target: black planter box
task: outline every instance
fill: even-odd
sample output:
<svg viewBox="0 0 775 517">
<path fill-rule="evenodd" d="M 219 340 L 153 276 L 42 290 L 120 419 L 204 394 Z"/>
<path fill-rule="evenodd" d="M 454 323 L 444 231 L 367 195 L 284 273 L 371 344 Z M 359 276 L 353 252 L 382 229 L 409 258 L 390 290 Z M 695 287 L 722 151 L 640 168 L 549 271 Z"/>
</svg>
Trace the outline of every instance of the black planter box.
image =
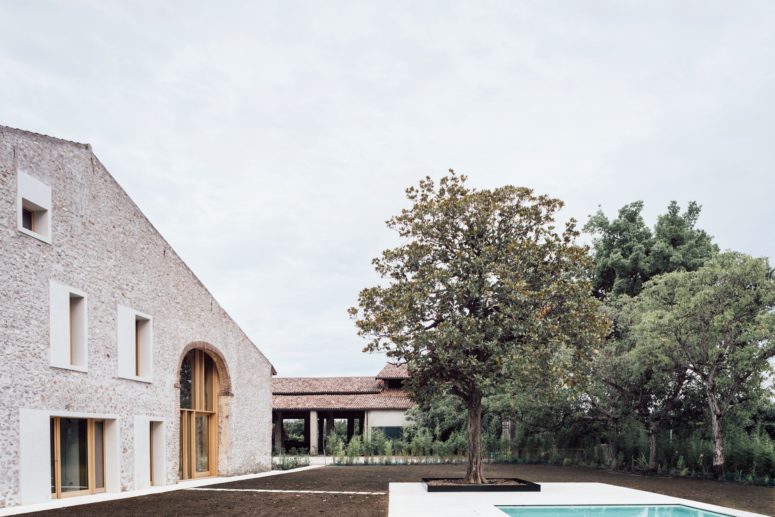
<svg viewBox="0 0 775 517">
<path fill-rule="evenodd" d="M 452 479 L 456 478 L 421 478 L 425 484 L 427 492 L 540 492 L 541 489 L 539 484 L 516 478 L 494 478 L 497 479 L 505 479 L 520 483 L 519 485 L 501 484 L 465 484 L 441 486 L 433 486 L 428 484 L 429 481 L 438 481 Z"/>
</svg>

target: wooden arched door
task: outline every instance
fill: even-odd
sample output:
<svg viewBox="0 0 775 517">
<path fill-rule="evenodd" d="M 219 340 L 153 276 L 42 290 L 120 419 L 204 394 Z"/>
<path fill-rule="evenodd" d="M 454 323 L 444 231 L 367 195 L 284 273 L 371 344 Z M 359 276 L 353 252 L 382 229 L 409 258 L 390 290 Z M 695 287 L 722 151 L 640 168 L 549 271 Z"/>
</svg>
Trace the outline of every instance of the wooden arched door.
<svg viewBox="0 0 775 517">
<path fill-rule="evenodd" d="M 187 353 L 182 362 L 180 372 L 180 479 L 189 479 L 217 475 L 218 441 L 218 404 L 219 382 L 217 369 L 213 360 L 205 351 L 195 349 Z"/>
</svg>

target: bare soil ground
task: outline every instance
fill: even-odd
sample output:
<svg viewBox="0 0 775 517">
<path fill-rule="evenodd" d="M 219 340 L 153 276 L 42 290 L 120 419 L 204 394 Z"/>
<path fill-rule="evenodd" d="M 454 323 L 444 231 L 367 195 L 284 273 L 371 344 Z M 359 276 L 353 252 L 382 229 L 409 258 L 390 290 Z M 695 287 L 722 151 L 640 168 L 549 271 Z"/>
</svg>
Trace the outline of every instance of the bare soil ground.
<svg viewBox="0 0 775 517">
<path fill-rule="evenodd" d="M 388 495 L 346 495 L 179 490 L 167 493 L 73 507 L 55 511 L 39 512 L 40 515 L 95 516 L 187 516 L 191 515 L 246 516 L 288 516 L 311 515 L 350 516 L 387 516 Z M 557 467 L 541 465 L 487 465 L 485 474 L 494 477 L 515 477 L 538 482 L 600 482 L 659 493 L 769 515 L 775 515 L 775 488 L 744 486 L 713 481 L 636 475 L 575 467 Z M 206 488 L 264 489 L 387 492 L 389 482 L 418 482 L 423 477 L 444 477 L 463 476 L 465 469 L 463 465 L 429 466 L 365 466 L 331 467 L 211 486 Z"/>
</svg>

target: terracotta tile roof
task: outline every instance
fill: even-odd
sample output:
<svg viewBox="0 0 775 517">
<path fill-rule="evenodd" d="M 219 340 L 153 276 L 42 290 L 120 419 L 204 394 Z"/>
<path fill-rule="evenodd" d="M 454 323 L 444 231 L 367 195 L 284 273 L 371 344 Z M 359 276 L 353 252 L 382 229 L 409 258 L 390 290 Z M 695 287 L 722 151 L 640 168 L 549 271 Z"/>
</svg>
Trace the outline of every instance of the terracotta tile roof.
<svg viewBox="0 0 775 517">
<path fill-rule="evenodd" d="M 321 394 L 293 395 L 273 394 L 273 409 L 278 410 L 355 410 L 386 409 L 407 410 L 413 405 L 407 393 L 401 390 L 386 390 L 380 393 L 338 394 Z"/>
<path fill-rule="evenodd" d="M 378 379 L 405 379 L 409 378 L 408 369 L 407 364 L 394 364 L 388 363 L 378 374 L 376 377 Z"/>
<path fill-rule="evenodd" d="M 350 410 L 389 409 L 406 410 L 413 405 L 406 392 L 399 389 L 388 389 L 384 380 L 408 378 L 406 365 L 387 364 L 376 377 L 322 377 L 272 378 L 273 410 Z"/>
<path fill-rule="evenodd" d="M 384 389 L 383 383 L 373 377 L 331 377 L 309 378 L 298 377 L 294 378 L 272 378 L 272 394 L 295 394 L 299 395 L 320 394 L 356 394 L 379 393 Z"/>
</svg>

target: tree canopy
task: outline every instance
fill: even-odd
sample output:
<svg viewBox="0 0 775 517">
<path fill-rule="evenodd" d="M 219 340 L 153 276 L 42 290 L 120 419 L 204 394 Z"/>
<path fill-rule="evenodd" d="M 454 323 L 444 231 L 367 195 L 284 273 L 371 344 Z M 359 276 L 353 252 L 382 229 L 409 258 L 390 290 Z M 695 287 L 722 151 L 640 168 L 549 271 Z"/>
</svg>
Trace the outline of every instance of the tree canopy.
<svg viewBox="0 0 775 517">
<path fill-rule="evenodd" d="M 696 227 L 702 207 L 695 202 L 690 202 L 682 214 L 676 201 L 670 203 L 665 214 L 659 216 L 652 232 L 642 218 L 643 202 L 637 201 L 624 206 L 619 210 L 617 218 L 610 220 L 601 210 L 591 217 L 583 229 L 595 236 L 593 249 L 595 261 L 593 280 L 594 291 L 599 298 L 626 294 L 634 297 L 640 292 L 645 282 L 660 274 L 678 270 L 693 271 L 718 252 L 718 248 L 706 232 Z"/>
<path fill-rule="evenodd" d="M 670 359 L 694 377 L 702 386 L 708 405 L 714 442 L 713 468 L 720 476 L 724 465 L 723 420 L 728 410 L 747 396 L 749 391 L 759 389 L 765 373 L 772 371 L 768 359 L 775 357 L 775 276 L 766 259 L 758 259 L 739 253 L 727 252 L 719 255 L 694 272 L 673 272 L 656 278 L 647 284 L 639 296 L 632 300 L 630 311 L 634 320 L 631 325 L 632 337 L 642 345 Z"/>
<path fill-rule="evenodd" d="M 571 385 L 583 371 L 573 368 L 591 357 L 593 348 L 601 343 L 608 330 L 608 321 L 592 294 L 589 279 L 590 257 L 586 248 L 574 243 L 579 234 L 573 218 L 559 231 L 554 218 L 564 203 L 522 187 L 506 186 L 489 190 L 468 188 L 465 177 L 451 172 L 437 183 L 427 178 L 405 192 L 412 206 L 386 222 L 405 242 L 400 246 L 385 251 L 372 262 L 385 283 L 360 291 L 358 307 L 350 309 L 360 335 L 369 339 L 365 351 L 383 351 L 396 360 L 408 363 L 411 376 L 409 387 L 417 400 L 429 399 L 447 392 L 457 397 L 467 406 L 469 463 L 466 481 L 482 483 L 481 454 L 481 400 L 505 379 L 523 376 L 554 376 Z"/>
</svg>

